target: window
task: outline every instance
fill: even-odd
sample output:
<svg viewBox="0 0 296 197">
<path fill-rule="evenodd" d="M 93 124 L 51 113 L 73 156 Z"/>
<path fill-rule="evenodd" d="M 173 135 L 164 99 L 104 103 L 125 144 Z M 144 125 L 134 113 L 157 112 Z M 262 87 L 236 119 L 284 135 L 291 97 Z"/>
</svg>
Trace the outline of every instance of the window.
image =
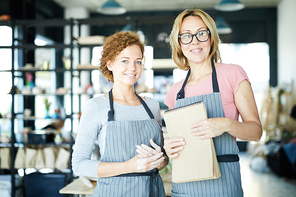
<svg viewBox="0 0 296 197">
<path fill-rule="evenodd" d="M 231 63 L 239 65 L 245 70 L 249 78 L 252 88 L 254 92 L 255 100 L 259 111 L 260 110 L 262 101 L 264 97 L 264 94 L 269 86 L 270 69 L 269 58 L 269 45 L 266 43 L 260 43 L 238 44 L 226 44 L 224 43 L 219 46 L 223 63 Z"/>
<path fill-rule="evenodd" d="M 0 111 L 1 115 L 6 117 L 8 118 L 10 117 L 11 109 L 11 104 L 12 100 L 11 95 L 8 95 L 9 92 L 12 86 L 12 77 L 11 72 L 0 72 L 0 99 L 1 97 Z M 7 70 L 7 71 L 12 69 L 12 50 L 3 48 L 1 49 L 0 50 L 0 55 L 1 63 L 0 70 Z M 11 46 L 12 44 L 12 30 L 10 27 L 6 26 L 0 26 L 0 30 L 1 34 L 0 39 L 0 46 Z M 8 119 L 0 119 L 0 134 L 3 135 L 10 136 L 11 128 L 11 121 Z"/>
<path fill-rule="evenodd" d="M 45 99 L 48 99 L 51 104 L 49 114 L 54 117 L 54 110 L 58 107 L 57 100 L 55 97 L 47 95 L 39 95 L 35 97 L 35 118 L 42 118 L 35 121 L 35 130 L 39 130 L 51 122 L 53 120 L 47 119 L 43 120 L 41 119 L 46 117 Z M 56 87 L 56 76 L 54 72 L 45 72 L 41 71 L 35 73 L 35 84 L 38 89 L 48 94 L 55 93 Z M 55 49 L 51 48 L 37 48 L 35 51 L 35 67 L 42 69 L 45 67 L 49 67 L 46 69 L 55 69 Z M 41 46 L 54 44 L 54 42 L 47 38 L 40 35 L 36 35 L 34 42 L 36 45 Z"/>
</svg>

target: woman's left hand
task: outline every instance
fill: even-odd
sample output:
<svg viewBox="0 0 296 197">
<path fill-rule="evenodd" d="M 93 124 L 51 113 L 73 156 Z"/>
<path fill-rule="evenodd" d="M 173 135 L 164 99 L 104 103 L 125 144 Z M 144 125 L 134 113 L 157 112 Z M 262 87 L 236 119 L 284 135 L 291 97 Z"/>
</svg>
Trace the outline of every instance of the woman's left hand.
<svg viewBox="0 0 296 197">
<path fill-rule="evenodd" d="M 192 125 L 191 126 L 190 132 L 195 136 L 197 136 L 201 139 L 213 138 L 214 137 L 222 135 L 224 132 L 228 132 L 230 130 L 232 122 L 231 119 L 225 118 L 211 118 L 197 122 Z"/>
<path fill-rule="evenodd" d="M 161 149 L 161 147 L 156 144 L 152 139 L 150 139 L 150 143 L 153 148 L 150 147 L 144 144 L 139 145 L 135 146 L 137 147 L 136 151 L 138 152 L 141 157 L 146 158 L 146 157 L 150 157 L 159 153 L 162 152 Z"/>
<path fill-rule="evenodd" d="M 150 147 L 144 144 L 139 145 L 135 146 L 138 148 L 136 149 L 137 153 L 141 156 L 139 157 L 145 158 L 153 156 L 162 152 L 161 147 L 156 144 L 152 139 L 150 139 L 150 143 L 153 148 Z M 163 159 L 165 160 L 161 163 L 160 164 L 157 168 L 164 168 L 162 166 L 165 161 L 166 163 L 166 159 Z M 160 170 L 162 169 L 158 169 Z"/>
</svg>

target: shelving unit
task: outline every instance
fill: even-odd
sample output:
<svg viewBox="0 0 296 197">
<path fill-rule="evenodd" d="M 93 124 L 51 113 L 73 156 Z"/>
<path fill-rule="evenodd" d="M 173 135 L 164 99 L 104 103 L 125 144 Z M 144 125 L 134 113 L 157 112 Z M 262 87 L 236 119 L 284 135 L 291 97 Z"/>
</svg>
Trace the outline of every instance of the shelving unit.
<svg viewBox="0 0 296 197">
<path fill-rule="evenodd" d="M 12 28 L 12 46 L 0 46 L 0 48 L 11 49 L 12 53 L 12 65 L 11 69 L 0 70 L 0 72 L 6 72 L 11 73 L 12 86 L 18 87 L 21 91 L 25 84 L 24 79 L 27 72 L 35 75 L 40 72 L 43 73 L 54 73 L 55 77 L 63 75 L 63 81 L 67 72 L 68 81 L 70 81 L 69 92 L 62 94 L 58 94 L 53 91 L 39 94 L 24 94 L 13 91 L 11 93 L 11 117 L 9 117 L 11 124 L 11 141 L 10 145 L 11 149 L 11 167 L 10 171 L 11 177 L 11 196 L 15 197 L 15 178 L 16 170 L 14 166 L 18 143 L 15 135 L 20 131 L 14 122 L 18 121 L 25 125 L 28 124 L 33 124 L 39 121 L 46 120 L 45 118 L 38 116 L 34 116 L 35 114 L 33 110 L 32 117 L 23 117 L 24 107 L 22 109 L 16 108 L 17 99 L 26 100 L 32 100 L 34 104 L 35 99 L 41 97 L 53 97 L 62 101 L 67 98 L 67 102 L 61 102 L 63 107 L 67 108 L 66 119 L 70 121 L 69 134 L 72 135 L 75 121 L 76 124 L 82 107 L 81 103 L 82 96 L 94 97 L 94 94 L 80 93 L 73 92 L 73 80 L 78 77 L 80 86 L 80 79 L 83 72 L 90 72 L 97 69 L 98 67 L 89 68 L 85 67 L 85 68 L 74 69 L 73 64 L 74 57 L 81 64 L 81 49 L 85 48 L 92 49 L 95 47 L 100 46 L 99 44 L 79 44 L 74 36 L 74 27 L 78 29 L 78 37 L 81 37 L 81 29 L 82 25 L 97 25 L 99 19 L 81 19 L 77 20 L 73 19 L 62 19 L 58 20 L 32 20 L 10 21 L 6 22 L 0 21 L 0 26 L 5 25 Z M 60 27 L 64 28 L 65 26 L 70 27 L 69 35 L 70 39 L 70 43 L 66 44 L 56 43 L 50 45 L 40 46 L 26 42 L 26 29 L 31 28 Z M 34 51 L 38 49 L 50 49 L 63 50 L 62 56 L 60 52 L 58 57 L 55 53 L 56 59 L 64 57 L 65 50 L 67 50 L 71 65 L 69 69 L 65 69 L 64 64 L 57 66 L 57 59 L 55 63 L 56 65 L 45 70 L 37 68 L 29 68 L 25 67 L 26 63 L 32 63 L 28 59 L 27 55 L 28 51 Z M 164 101 L 163 94 L 153 93 L 152 96 Z M 77 99 L 78 96 L 79 104 L 74 111 L 73 106 L 73 98 Z M 74 143 L 73 139 L 71 136 L 69 145 L 70 149 L 70 159 L 72 154 L 72 147 Z M 70 162 L 69 171 L 70 169 L 70 182 L 73 178 L 73 175 Z M 56 89 L 61 85 L 60 80 L 54 89 Z M 91 83 L 91 74 L 88 75 L 89 83 Z M 78 48 L 78 54 L 73 52 Z M 52 118 L 48 120 L 56 120 L 56 118 Z M 23 79 L 21 83 L 17 82 Z M 4 120 L 8 120 L 7 116 Z"/>
<path fill-rule="evenodd" d="M 16 97 L 21 100 L 30 99 L 34 102 L 36 97 L 53 97 L 57 99 L 63 100 L 65 96 L 70 97 L 70 108 L 66 110 L 68 111 L 65 118 L 70 120 L 70 136 L 72 136 L 73 130 L 73 120 L 78 118 L 78 114 L 73 111 L 73 97 L 78 95 L 80 99 L 80 95 L 86 95 L 93 96 L 90 94 L 79 94 L 73 93 L 73 78 L 79 77 L 81 71 L 92 71 L 92 69 L 83 69 L 75 70 L 73 67 L 73 49 L 78 47 L 79 53 L 78 61 L 80 62 L 80 50 L 84 47 L 92 48 L 99 45 L 79 45 L 73 35 L 73 30 L 74 26 L 78 26 L 79 32 L 79 37 L 81 33 L 80 30 L 82 24 L 88 24 L 91 20 L 84 21 L 79 22 L 78 20 L 70 19 L 63 19 L 59 20 L 30 20 L 8 21 L 6 22 L 0 21 L 0 26 L 9 26 L 12 30 L 12 46 L 0 46 L 0 49 L 11 49 L 12 53 L 12 63 L 11 70 L 0 70 L 0 72 L 7 72 L 11 73 L 12 87 L 17 87 L 20 89 L 25 86 L 25 73 L 30 73 L 34 75 L 38 72 L 48 72 L 61 75 L 67 72 L 70 74 L 70 82 L 69 93 L 63 94 L 58 94 L 54 92 L 51 92 L 43 94 L 24 94 L 18 93 L 12 89 L 11 94 L 11 117 L 0 118 L 0 120 L 11 120 L 11 140 L 10 144 L 1 144 L 4 146 L 10 146 L 11 158 L 10 166 L 11 184 L 11 196 L 13 197 L 16 195 L 15 188 L 16 190 L 15 178 L 16 170 L 14 166 L 18 143 L 16 139 L 16 134 L 20 132 L 19 128 L 15 126 L 16 121 L 22 121 L 24 125 L 30 121 L 32 125 L 36 121 L 45 119 L 42 117 L 23 117 L 23 110 L 25 109 L 16 108 Z M 28 60 L 27 56 L 29 51 L 33 51 L 37 49 L 43 49 L 41 48 L 48 49 L 70 50 L 69 57 L 71 64 L 70 69 L 63 68 L 54 66 L 46 70 L 33 68 L 27 69 L 25 66 Z M 70 44 L 63 44 L 59 43 L 50 45 L 38 46 L 28 42 L 26 33 L 29 29 L 33 29 L 49 27 L 59 27 L 63 28 L 66 26 L 70 27 Z M 74 142 L 72 137 L 70 137 L 70 159 L 72 154 L 72 147 Z M 73 175 L 70 162 L 69 171 L 70 169 L 70 182 L 73 178 Z M 30 106 L 33 110 L 33 114 L 34 116 L 35 106 Z M 81 110 L 80 101 L 79 103 L 79 110 Z M 56 120 L 56 118 L 52 118 L 49 120 Z"/>
</svg>

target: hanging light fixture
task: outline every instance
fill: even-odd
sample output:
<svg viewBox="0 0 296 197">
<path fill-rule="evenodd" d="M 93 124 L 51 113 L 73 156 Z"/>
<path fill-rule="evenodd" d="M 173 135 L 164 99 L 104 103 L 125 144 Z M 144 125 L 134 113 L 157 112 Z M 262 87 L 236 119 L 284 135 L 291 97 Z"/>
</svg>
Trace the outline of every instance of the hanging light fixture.
<svg viewBox="0 0 296 197">
<path fill-rule="evenodd" d="M 139 28 L 137 21 L 135 21 L 132 19 L 131 19 L 128 17 L 129 19 L 127 20 L 131 20 L 131 21 L 123 27 L 121 31 L 124 32 L 128 31 L 132 31 L 136 32 L 136 33 L 139 37 L 142 43 L 143 42 L 144 44 L 145 40 L 145 35 L 143 31 Z"/>
<path fill-rule="evenodd" d="M 103 14 L 110 15 L 118 15 L 126 13 L 126 9 L 123 7 L 118 3 L 114 0 L 108 0 L 108 1 L 104 3 L 101 7 L 101 8 L 98 9 L 98 13 L 99 12 Z"/>
<path fill-rule="evenodd" d="M 218 18 L 217 16 L 216 25 L 218 34 L 228 34 L 232 32 L 232 29 L 224 22 L 223 18 L 219 16 Z"/>
<path fill-rule="evenodd" d="M 245 7 L 244 4 L 243 4 L 238 0 L 221 0 L 218 4 L 214 6 L 214 8 L 220 11 L 237 11 L 243 9 Z"/>
<path fill-rule="evenodd" d="M 135 20 L 129 17 L 126 17 L 127 20 L 130 20 L 130 22 L 125 25 L 121 30 L 122 32 L 131 31 L 135 31 L 137 27 L 137 23 L 134 21 Z"/>
</svg>

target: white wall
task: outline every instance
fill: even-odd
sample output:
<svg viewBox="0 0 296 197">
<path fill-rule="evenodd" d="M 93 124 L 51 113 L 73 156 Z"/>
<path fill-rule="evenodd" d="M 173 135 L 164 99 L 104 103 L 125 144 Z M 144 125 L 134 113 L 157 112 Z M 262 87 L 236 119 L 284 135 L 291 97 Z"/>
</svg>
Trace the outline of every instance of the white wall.
<svg viewBox="0 0 296 197">
<path fill-rule="evenodd" d="M 280 85 L 284 83 L 291 83 L 293 79 L 295 85 L 296 81 L 296 10 L 295 12 L 296 6 L 296 0 L 282 0 L 278 6 L 278 63 L 278 84 Z"/>
</svg>

